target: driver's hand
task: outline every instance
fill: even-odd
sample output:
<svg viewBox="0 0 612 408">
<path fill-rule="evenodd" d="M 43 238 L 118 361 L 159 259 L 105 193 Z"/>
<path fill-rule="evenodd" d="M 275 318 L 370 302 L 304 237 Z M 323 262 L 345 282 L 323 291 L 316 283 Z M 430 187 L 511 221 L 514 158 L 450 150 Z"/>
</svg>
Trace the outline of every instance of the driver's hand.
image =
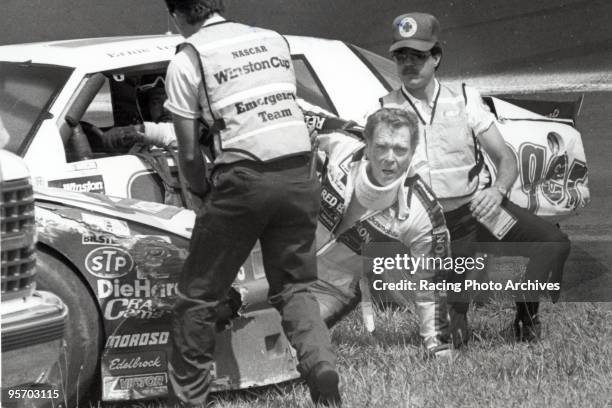
<svg viewBox="0 0 612 408">
<path fill-rule="evenodd" d="M 103 142 L 104 148 L 107 150 L 116 150 L 129 148 L 135 144 L 143 141 L 145 134 L 138 130 L 136 126 L 124 126 L 122 127 L 116 127 L 109 130 L 104 133 Z"/>
</svg>

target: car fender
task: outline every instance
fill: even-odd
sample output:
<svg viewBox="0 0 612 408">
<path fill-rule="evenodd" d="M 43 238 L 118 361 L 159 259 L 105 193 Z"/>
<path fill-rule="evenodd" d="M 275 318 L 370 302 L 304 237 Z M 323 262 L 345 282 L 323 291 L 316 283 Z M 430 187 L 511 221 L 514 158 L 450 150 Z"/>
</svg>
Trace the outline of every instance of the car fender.
<svg viewBox="0 0 612 408">
<path fill-rule="evenodd" d="M 40 189 L 35 193 L 37 230 L 40 242 L 54 250 L 71 263 L 85 281 L 96 298 L 103 320 L 105 335 L 101 365 L 103 400 L 125 400 L 165 396 L 168 391 L 167 364 L 170 347 L 169 341 L 173 303 L 177 293 L 177 280 L 188 252 L 189 240 L 195 215 L 190 210 L 143 201 L 99 195 L 68 192 L 60 189 Z M 283 333 L 278 312 L 267 303 L 267 284 L 261 261 L 260 250 L 257 246 L 241 268 L 233 286 L 242 304 L 229 328 L 218 333 L 215 354 L 215 379 L 212 389 L 225 390 L 270 384 L 297 378 L 296 358 Z"/>
</svg>

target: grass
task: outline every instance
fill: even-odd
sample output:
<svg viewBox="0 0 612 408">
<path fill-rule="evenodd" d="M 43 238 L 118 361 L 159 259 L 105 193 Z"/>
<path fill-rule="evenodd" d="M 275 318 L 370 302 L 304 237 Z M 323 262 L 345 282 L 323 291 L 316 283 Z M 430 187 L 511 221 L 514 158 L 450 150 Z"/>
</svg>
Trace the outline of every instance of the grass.
<svg viewBox="0 0 612 408">
<path fill-rule="evenodd" d="M 389 308 L 377 311 L 376 332 L 371 335 L 364 330 L 358 310 L 333 328 L 332 337 L 337 349 L 344 407 L 403 407 L 612 407 L 612 303 L 542 303 L 540 314 L 543 320 L 543 340 L 534 344 L 515 343 L 505 330 L 514 317 L 514 306 L 511 302 L 495 300 L 484 306 L 472 309 L 469 314 L 474 336 L 468 348 L 460 351 L 454 361 L 427 360 L 424 355 L 417 332 L 416 316 L 408 310 Z M 273 407 L 312 407 L 306 386 L 300 380 L 278 385 L 236 392 L 214 394 L 210 406 L 232 408 Z M 101 405 L 105 408 L 139 407 L 148 408 L 166 407 L 164 402 L 148 402 Z"/>
</svg>

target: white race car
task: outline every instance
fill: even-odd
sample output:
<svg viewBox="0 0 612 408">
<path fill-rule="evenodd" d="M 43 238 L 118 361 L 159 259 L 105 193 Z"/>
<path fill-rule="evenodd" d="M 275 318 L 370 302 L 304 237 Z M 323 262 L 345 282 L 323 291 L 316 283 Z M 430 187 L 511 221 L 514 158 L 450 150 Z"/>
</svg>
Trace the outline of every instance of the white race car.
<svg viewBox="0 0 612 408">
<path fill-rule="evenodd" d="M 66 337 L 69 349 L 68 390 L 86 389 L 98 372 L 102 377 L 102 400 L 123 400 L 165 396 L 168 389 L 166 372 L 170 307 L 176 291 L 175 279 L 186 254 L 194 212 L 163 204 L 169 193 L 183 194 L 172 152 L 160 151 L 152 161 L 148 155 L 104 151 L 94 141 L 100 130 L 140 123 L 147 117 L 138 103 L 138 88 L 165 76 L 167 65 L 181 39 L 177 36 L 148 36 L 72 40 L 0 47 L 0 113 L 11 139 L 5 148 L 23 157 L 30 168 L 34 184 L 38 187 L 36 212 L 39 240 L 40 286 L 57 293 L 69 307 L 71 318 Z M 508 144 L 515 149 L 521 175 L 511 194 L 512 200 L 542 215 L 567 215 L 588 200 L 586 162 L 579 133 L 572 126 L 573 106 L 553 103 L 536 106 L 551 117 L 535 113 L 491 96 L 485 100 L 500 119 L 500 127 Z M 219 333 L 215 389 L 235 389 L 296 379 L 295 359 L 282 333 L 276 312 L 266 303 L 266 284 L 257 247 L 244 265 L 235 284 L 238 311 L 231 328 Z M 288 36 L 300 98 L 338 116 L 361 123 L 377 99 L 399 85 L 392 62 L 363 49 L 338 41 Z"/>
</svg>

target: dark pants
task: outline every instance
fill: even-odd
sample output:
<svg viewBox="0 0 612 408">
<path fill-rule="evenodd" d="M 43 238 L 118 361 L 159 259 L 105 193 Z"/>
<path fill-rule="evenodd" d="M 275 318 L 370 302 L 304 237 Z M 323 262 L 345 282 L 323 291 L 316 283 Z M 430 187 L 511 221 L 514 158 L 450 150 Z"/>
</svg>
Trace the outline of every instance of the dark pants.
<svg viewBox="0 0 612 408">
<path fill-rule="evenodd" d="M 302 155 L 268 163 L 242 162 L 219 166 L 213 176 L 213 188 L 205 204 L 204 211 L 196 220 L 190 245 L 190 252 L 179 279 L 178 288 L 181 295 L 175 304 L 172 337 L 173 352 L 170 361 L 170 377 L 176 395 L 182 400 L 196 403 L 206 401 L 211 378 L 210 372 L 213 358 L 215 328 L 229 288 L 257 240 L 260 240 L 265 271 L 269 286 L 269 301 L 281 314 L 282 326 L 289 341 L 297 351 L 299 363 L 298 370 L 305 377 L 317 362 L 325 361 L 335 365 L 335 356 L 332 349 L 329 333 L 321 318 L 318 305 L 309 288 L 317 278 L 315 251 L 315 232 L 320 200 L 320 186 L 316 178 L 310 175 L 307 158 Z"/>
<path fill-rule="evenodd" d="M 467 244 L 473 242 L 484 243 L 503 242 L 509 245 L 496 245 L 498 255 L 513 256 L 523 256 L 529 258 L 524 279 L 537 280 L 541 282 L 561 282 L 564 266 L 570 250 L 570 242 L 567 236 L 558 227 L 520 207 L 505 198 L 502 206 L 517 218 L 517 222 L 508 232 L 500 242 L 491 233 L 472 216 L 467 204 L 455 210 L 445 213 L 446 221 L 450 231 L 453 250 L 453 256 L 473 256 L 475 247 Z M 452 297 L 457 295 L 450 292 L 448 296 L 451 333 L 455 333 L 455 337 L 462 337 L 462 343 L 467 340 L 464 326 L 466 325 L 465 317 L 469 304 L 464 297 L 460 302 Z M 519 312 L 527 311 L 532 314 L 537 313 L 537 302 L 518 302 L 517 307 Z M 457 281 L 466 278 L 451 271 L 450 281 Z M 555 302 L 558 297 L 558 291 L 552 295 Z M 461 335 L 456 335 L 457 331 L 461 331 Z"/>
</svg>

